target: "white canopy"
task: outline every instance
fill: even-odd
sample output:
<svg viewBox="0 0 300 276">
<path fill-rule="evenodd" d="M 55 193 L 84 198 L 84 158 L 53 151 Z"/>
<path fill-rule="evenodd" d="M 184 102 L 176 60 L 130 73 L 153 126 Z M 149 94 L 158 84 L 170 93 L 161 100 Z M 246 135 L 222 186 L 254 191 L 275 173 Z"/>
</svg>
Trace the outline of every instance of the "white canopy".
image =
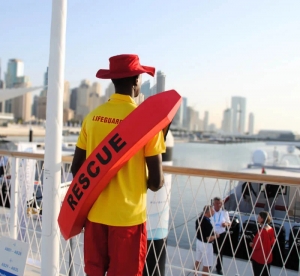
<svg viewBox="0 0 300 276">
<path fill-rule="evenodd" d="M 3 101 L 17 97 L 27 93 L 30 92 L 43 88 L 43 86 L 38 86 L 40 87 L 36 87 L 20 88 L 14 88 L 4 89 L 0 89 L 0 101 Z"/>
</svg>

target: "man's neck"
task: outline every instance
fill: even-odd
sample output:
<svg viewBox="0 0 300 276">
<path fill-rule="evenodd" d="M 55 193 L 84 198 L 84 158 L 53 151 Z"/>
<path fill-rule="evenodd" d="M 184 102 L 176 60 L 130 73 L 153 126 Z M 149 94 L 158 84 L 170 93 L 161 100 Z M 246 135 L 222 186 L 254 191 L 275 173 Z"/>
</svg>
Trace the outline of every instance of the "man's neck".
<svg viewBox="0 0 300 276">
<path fill-rule="evenodd" d="M 133 92 L 132 88 L 126 88 L 128 87 L 123 88 L 123 87 L 121 88 L 116 88 L 115 93 L 123 95 L 132 97 L 133 99 L 134 97 L 134 90 Z"/>
</svg>

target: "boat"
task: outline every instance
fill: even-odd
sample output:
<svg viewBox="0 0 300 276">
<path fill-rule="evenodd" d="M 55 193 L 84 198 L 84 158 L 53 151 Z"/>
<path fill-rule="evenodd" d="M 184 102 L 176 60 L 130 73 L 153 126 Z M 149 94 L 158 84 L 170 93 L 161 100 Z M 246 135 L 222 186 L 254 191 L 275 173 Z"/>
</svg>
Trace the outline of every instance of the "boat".
<svg viewBox="0 0 300 276">
<path fill-rule="evenodd" d="M 260 211 L 264 211 L 266 206 L 269 211 L 272 215 L 271 225 L 274 229 L 276 233 L 276 242 L 273 249 L 273 261 L 271 265 L 286 268 L 298 271 L 299 265 L 298 251 L 300 248 L 300 195 L 297 186 L 282 185 L 276 184 L 277 196 L 272 206 L 267 206 L 268 202 L 266 198 L 266 190 L 269 184 L 267 183 L 239 181 L 228 187 L 229 191 L 224 195 L 224 207 L 229 213 L 231 220 L 234 222 L 230 231 L 232 238 L 232 247 L 227 254 L 243 259 L 250 259 L 252 250 L 248 245 L 249 241 L 249 235 L 253 237 L 258 230 L 256 219 Z M 240 172 L 251 174 L 265 174 L 276 177 L 280 176 L 300 178 L 300 159 L 299 150 L 293 145 L 278 145 L 272 143 L 273 150 L 268 154 L 266 150 L 257 149 L 252 156 L 252 162 L 244 169 Z M 250 194 L 251 202 L 246 202 L 243 195 L 248 187 Z M 282 151 L 282 147 L 286 147 L 286 152 Z M 225 246 L 228 245 L 229 239 L 227 239 Z M 251 184 L 253 190 L 249 189 Z"/>
</svg>

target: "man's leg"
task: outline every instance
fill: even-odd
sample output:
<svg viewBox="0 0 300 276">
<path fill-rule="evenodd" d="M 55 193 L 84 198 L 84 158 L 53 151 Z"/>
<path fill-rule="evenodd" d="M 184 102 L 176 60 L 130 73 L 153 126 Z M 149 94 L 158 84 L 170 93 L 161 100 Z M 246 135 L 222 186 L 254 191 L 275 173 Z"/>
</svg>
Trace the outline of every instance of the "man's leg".
<svg viewBox="0 0 300 276">
<path fill-rule="evenodd" d="M 213 260 L 214 256 L 213 255 L 213 245 L 210 243 L 205 243 L 205 252 L 203 254 L 203 272 L 210 272 L 210 268 L 213 264 Z"/>
<path fill-rule="evenodd" d="M 199 270 L 202 258 L 203 245 L 202 242 L 197 239 L 196 242 L 196 253 L 195 260 L 196 258 L 195 265 L 195 275 L 198 275 L 197 272 Z"/>
<path fill-rule="evenodd" d="M 109 267 L 107 272 L 107 276 L 142 276 L 147 252 L 147 238 L 146 223 L 142 223 L 142 224 L 134 226 L 122 227 L 113 226 L 109 226 L 108 243 L 108 252 L 110 260 Z"/>
<path fill-rule="evenodd" d="M 215 242 L 218 246 L 217 251 L 217 263 L 216 268 L 218 272 L 222 271 L 222 262 L 223 250 L 224 246 L 223 244 L 226 233 L 221 233 L 219 237 Z"/>
<path fill-rule="evenodd" d="M 108 227 L 105 225 L 91 222 L 87 220 L 86 222 L 84 236 L 84 251 L 85 273 L 89 276 L 104 276 L 107 270 L 109 265 L 108 250 L 108 241 L 107 237 L 108 231 Z"/>
</svg>

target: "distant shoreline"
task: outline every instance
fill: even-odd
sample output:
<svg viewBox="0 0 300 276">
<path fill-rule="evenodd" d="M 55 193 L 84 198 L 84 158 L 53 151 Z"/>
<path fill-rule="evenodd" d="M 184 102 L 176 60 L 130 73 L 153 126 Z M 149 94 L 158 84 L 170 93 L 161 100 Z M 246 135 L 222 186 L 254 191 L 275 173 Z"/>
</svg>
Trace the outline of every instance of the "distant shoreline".
<svg viewBox="0 0 300 276">
<path fill-rule="evenodd" d="M 27 126 L 19 125 L 11 125 L 7 127 L 0 127 L 0 135 L 2 138 L 14 136 L 25 137 L 29 136 L 29 132 L 31 128 L 33 136 L 34 137 L 45 137 L 46 133 L 46 131 L 45 127 L 41 126 L 37 126 L 33 125 L 34 126 L 25 125 Z M 71 134 L 79 133 L 81 128 L 79 127 L 63 127 L 63 131 L 65 131 Z"/>
<path fill-rule="evenodd" d="M 1 127 L 0 128 L 0 136 L 4 137 L 11 136 L 29 136 L 30 126 L 25 126 L 13 125 L 15 126 Z M 39 137 L 41 136 L 45 136 L 46 130 L 44 129 L 46 128 L 33 126 L 31 128 L 33 132 L 33 136 Z"/>
</svg>

